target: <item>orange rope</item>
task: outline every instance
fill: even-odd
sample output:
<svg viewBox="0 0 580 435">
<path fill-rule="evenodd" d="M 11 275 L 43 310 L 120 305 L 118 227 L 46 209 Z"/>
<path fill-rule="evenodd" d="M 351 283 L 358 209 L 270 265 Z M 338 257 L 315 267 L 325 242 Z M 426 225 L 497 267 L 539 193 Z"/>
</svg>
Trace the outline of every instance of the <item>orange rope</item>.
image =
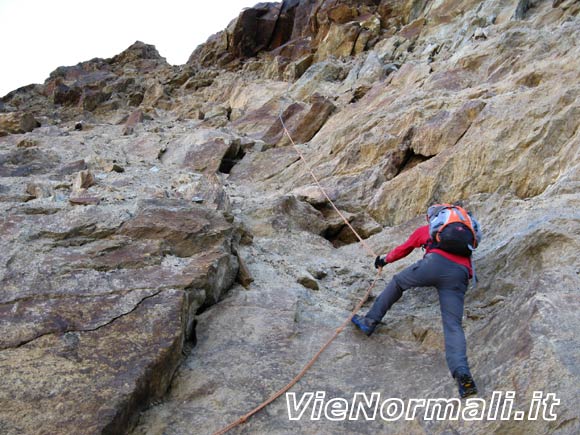
<svg viewBox="0 0 580 435">
<path fill-rule="evenodd" d="M 322 354 L 349 323 L 353 317 L 367 300 L 379 277 L 382 270 L 379 269 L 371 285 L 368 289 L 365 295 L 359 302 L 355 308 L 348 317 L 321 348 L 314 356 L 292 380 L 284 387 L 275 393 L 269 398 L 257 407 L 222 429 L 212 434 L 213 435 L 223 435 L 233 428 L 246 422 L 248 418 L 249 418 L 273 402 L 295 385 L 314 364 Z"/>
<path fill-rule="evenodd" d="M 361 308 L 368 298 L 372 290 L 375 286 L 382 271 L 381 267 L 363 297 L 345 321 L 336 329 L 334 333 L 313 357 L 291 381 L 285 386 L 276 392 L 268 399 L 249 412 L 212 435 L 222 435 L 234 428 L 244 423 L 252 416 L 273 402 L 295 385 L 314 364 L 322 354 L 338 336 L 350 322 L 352 318 Z M 366 250 L 375 258 L 376 254 L 357 232 L 346 218 L 338 209 L 322 187 L 318 179 L 308 164 L 303 154 L 293 140 L 280 114 L 279 118 L 285 133 L 302 160 L 305 164 L 315 182 L 331 205 L 355 235 Z"/>
<path fill-rule="evenodd" d="M 283 120 L 281 114 L 279 118 L 283 128 L 285 134 L 286 134 L 297 153 L 308 169 L 309 172 L 314 181 L 330 204 L 357 238 L 364 248 L 374 257 L 378 256 L 374 251 L 364 240 L 352 226 L 343 214 L 339 210 L 334 203 L 327 194 L 316 176 L 310 167 L 304 155 L 295 143 L 292 138 Z"/>
</svg>

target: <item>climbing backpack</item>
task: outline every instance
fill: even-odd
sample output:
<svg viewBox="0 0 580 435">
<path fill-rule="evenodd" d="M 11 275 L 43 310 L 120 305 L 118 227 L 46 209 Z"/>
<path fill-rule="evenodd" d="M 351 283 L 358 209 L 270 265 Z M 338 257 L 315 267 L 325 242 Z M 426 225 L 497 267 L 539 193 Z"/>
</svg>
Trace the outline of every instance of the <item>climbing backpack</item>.
<svg viewBox="0 0 580 435">
<path fill-rule="evenodd" d="M 429 222 L 429 229 L 431 240 L 431 247 L 440 249 L 450 253 L 466 257 L 470 257 L 477 246 L 480 238 L 478 225 L 476 220 L 472 218 L 468 212 L 460 206 L 449 204 L 438 204 L 430 207 L 427 212 L 427 218 Z"/>
</svg>

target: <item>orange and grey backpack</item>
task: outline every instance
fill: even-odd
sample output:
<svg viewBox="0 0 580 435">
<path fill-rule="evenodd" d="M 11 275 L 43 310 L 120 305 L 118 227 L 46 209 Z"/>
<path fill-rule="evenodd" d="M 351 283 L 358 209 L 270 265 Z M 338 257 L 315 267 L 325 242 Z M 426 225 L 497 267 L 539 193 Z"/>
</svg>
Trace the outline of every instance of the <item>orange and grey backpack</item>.
<svg viewBox="0 0 580 435">
<path fill-rule="evenodd" d="M 450 204 L 437 204 L 430 207 L 427 212 L 427 218 L 429 222 L 429 229 L 432 242 L 431 247 L 440 249 L 458 255 L 466 257 L 471 257 L 473 251 L 476 249 L 481 238 L 480 228 L 478 223 L 466 210 L 459 206 Z"/>
</svg>

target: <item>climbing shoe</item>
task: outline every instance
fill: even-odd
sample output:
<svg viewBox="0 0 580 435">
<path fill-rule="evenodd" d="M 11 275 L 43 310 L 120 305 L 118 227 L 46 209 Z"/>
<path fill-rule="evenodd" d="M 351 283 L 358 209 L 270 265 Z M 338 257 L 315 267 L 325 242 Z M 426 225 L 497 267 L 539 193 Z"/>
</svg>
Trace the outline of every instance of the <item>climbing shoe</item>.
<svg viewBox="0 0 580 435">
<path fill-rule="evenodd" d="M 473 379 L 471 375 L 463 373 L 465 374 L 459 374 L 455 377 L 458 385 L 458 389 L 460 397 L 465 398 L 477 394 L 477 388 Z"/>
<path fill-rule="evenodd" d="M 376 327 L 379 322 L 357 314 L 355 314 L 351 320 L 362 332 L 369 336 L 373 333 Z"/>
</svg>

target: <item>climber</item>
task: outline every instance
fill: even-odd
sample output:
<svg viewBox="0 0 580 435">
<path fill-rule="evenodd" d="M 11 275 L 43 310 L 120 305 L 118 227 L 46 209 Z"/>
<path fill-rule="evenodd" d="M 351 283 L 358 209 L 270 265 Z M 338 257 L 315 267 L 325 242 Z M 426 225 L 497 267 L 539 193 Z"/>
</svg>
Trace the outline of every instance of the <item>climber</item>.
<svg viewBox="0 0 580 435">
<path fill-rule="evenodd" d="M 376 300 L 365 316 L 353 315 L 352 322 L 369 337 L 388 310 L 402 295 L 404 291 L 412 287 L 432 286 L 437 287 L 444 332 L 446 359 L 451 374 L 457 381 L 460 396 L 463 398 L 477 393 L 477 389 L 469 369 L 466 353 L 466 342 L 462 324 L 464 300 L 469 278 L 474 275 L 471 258 L 472 251 L 476 248 L 481 239 L 480 224 L 458 204 L 433 204 L 427 211 L 427 220 L 429 224 L 416 229 L 405 243 L 397 247 L 387 254 L 376 257 L 375 267 L 380 268 L 406 256 L 416 248 L 423 247 L 426 253 L 422 259 L 395 275 Z"/>
</svg>

